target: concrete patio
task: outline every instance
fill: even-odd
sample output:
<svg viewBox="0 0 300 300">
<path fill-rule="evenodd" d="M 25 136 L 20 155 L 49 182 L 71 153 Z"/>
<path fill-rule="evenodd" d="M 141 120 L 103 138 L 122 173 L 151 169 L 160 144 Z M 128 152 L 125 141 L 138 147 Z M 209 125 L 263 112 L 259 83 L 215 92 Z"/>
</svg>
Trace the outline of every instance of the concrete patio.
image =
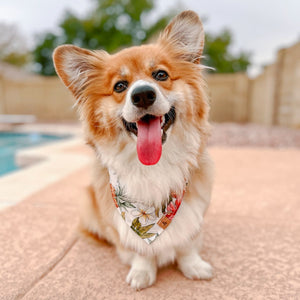
<svg viewBox="0 0 300 300">
<path fill-rule="evenodd" d="M 0 212 L 0 299 L 202 299 L 300 299 L 300 150 L 295 148 L 284 149 L 245 147 L 240 148 L 213 146 L 209 148 L 216 165 L 216 178 L 211 206 L 206 217 L 203 256 L 207 260 L 214 266 L 214 278 L 210 281 L 193 281 L 186 279 L 173 265 L 159 271 L 157 281 L 154 286 L 139 292 L 133 291 L 124 281 L 129 268 L 121 264 L 113 247 L 103 241 L 99 241 L 78 231 L 78 203 L 83 196 L 90 179 L 90 169 L 87 165 L 44 187 L 18 204 Z M 79 153 L 87 158 L 92 154 L 83 146 L 78 145 L 64 149 L 65 154 Z"/>
</svg>

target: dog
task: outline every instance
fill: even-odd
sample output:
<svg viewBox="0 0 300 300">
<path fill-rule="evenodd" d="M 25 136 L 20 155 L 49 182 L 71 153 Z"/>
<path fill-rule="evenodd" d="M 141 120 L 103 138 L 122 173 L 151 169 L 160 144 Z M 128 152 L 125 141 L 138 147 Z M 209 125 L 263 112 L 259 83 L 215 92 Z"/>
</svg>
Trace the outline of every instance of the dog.
<svg viewBox="0 0 300 300">
<path fill-rule="evenodd" d="M 193 279 L 210 279 L 212 275 L 212 266 L 201 258 L 200 253 L 203 218 L 210 202 L 213 180 L 213 165 L 206 148 L 210 127 L 208 120 L 209 104 L 206 85 L 202 75 L 204 67 L 201 63 L 204 41 L 204 33 L 201 21 L 194 11 L 184 11 L 172 19 L 160 35 L 155 43 L 127 48 L 111 55 L 102 50 L 92 51 L 69 45 L 63 45 L 56 48 L 53 54 L 54 65 L 57 73 L 65 85 L 74 95 L 87 142 L 95 151 L 94 173 L 89 195 L 83 205 L 81 222 L 85 229 L 115 245 L 122 262 L 131 266 L 126 281 L 133 288 L 138 290 L 151 286 L 156 280 L 157 268 L 175 262 L 186 277 Z"/>
</svg>

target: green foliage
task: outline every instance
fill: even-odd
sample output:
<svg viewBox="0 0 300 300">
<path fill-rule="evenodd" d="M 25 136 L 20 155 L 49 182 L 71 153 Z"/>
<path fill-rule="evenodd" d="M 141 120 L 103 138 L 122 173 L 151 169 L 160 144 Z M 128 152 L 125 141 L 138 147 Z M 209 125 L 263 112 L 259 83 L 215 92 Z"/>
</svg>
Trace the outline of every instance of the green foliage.
<svg viewBox="0 0 300 300">
<path fill-rule="evenodd" d="M 116 51 L 123 47 L 127 47 L 133 45 L 138 45 L 148 40 L 166 26 L 170 19 L 174 14 L 172 12 L 157 20 L 152 25 L 149 21 L 149 16 L 154 8 L 154 0 L 93 0 L 95 5 L 94 9 L 84 18 L 79 18 L 71 12 L 66 12 L 62 22 L 59 24 L 60 33 L 46 33 L 40 36 L 36 47 L 33 53 L 34 59 L 39 67 L 38 72 L 44 75 L 55 75 L 52 59 L 52 53 L 55 47 L 62 44 L 73 44 L 83 48 L 94 49 L 103 49 L 111 53 Z M 232 35 L 230 31 L 225 30 L 215 36 L 206 32 L 205 58 L 202 62 L 208 66 L 215 68 L 215 72 L 224 73 L 230 73 L 240 71 L 246 71 L 249 64 L 249 54 L 245 53 L 234 55 L 230 52 L 230 47 L 232 43 Z"/>
<path fill-rule="evenodd" d="M 228 30 L 224 30 L 215 36 L 206 32 L 206 37 L 204 53 L 205 58 L 204 61 L 205 65 L 214 68 L 216 73 L 232 73 L 242 71 L 246 71 L 248 66 L 250 65 L 250 53 L 242 52 L 238 54 L 232 54 L 229 49 L 232 44 L 232 33 Z"/>
<path fill-rule="evenodd" d="M 94 0 L 95 4 L 95 9 L 84 18 L 79 18 L 71 12 L 67 12 L 60 26 L 60 34 L 48 33 L 41 36 L 34 52 L 34 56 L 35 62 L 39 64 L 40 68 L 39 72 L 44 75 L 54 75 L 55 73 L 52 61 L 51 55 L 55 47 L 62 44 L 71 44 L 90 49 L 103 49 L 109 52 L 113 52 L 123 47 L 134 45 L 138 45 L 147 40 L 161 29 L 166 26 L 171 16 L 169 15 L 163 17 L 153 24 L 146 24 L 145 20 L 149 19 L 149 15 L 154 7 L 154 0 Z"/>
<path fill-rule="evenodd" d="M 30 61 L 30 54 L 28 53 L 24 53 L 12 52 L 8 54 L 2 57 L 1 56 L 1 61 L 14 65 L 18 67 L 22 67 L 29 63 Z"/>
</svg>

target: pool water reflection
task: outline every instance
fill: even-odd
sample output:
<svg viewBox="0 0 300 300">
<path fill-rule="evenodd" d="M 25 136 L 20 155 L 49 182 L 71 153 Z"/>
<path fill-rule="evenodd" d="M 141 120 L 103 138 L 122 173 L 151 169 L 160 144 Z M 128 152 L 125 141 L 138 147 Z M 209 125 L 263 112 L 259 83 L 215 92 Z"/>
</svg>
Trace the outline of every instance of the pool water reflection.
<svg viewBox="0 0 300 300">
<path fill-rule="evenodd" d="M 0 132 L 0 176 L 19 169 L 19 166 L 16 164 L 15 159 L 16 152 L 20 149 L 31 147 L 38 145 L 49 143 L 56 141 L 65 139 L 70 137 L 70 135 L 57 135 L 43 134 L 35 132 L 29 133 L 2 132 Z"/>
</svg>

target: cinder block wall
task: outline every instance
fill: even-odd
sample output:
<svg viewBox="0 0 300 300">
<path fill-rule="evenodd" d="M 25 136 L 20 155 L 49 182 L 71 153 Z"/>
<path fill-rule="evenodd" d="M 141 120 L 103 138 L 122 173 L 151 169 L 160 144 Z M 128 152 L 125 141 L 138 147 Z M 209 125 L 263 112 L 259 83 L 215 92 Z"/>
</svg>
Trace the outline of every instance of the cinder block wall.
<svg viewBox="0 0 300 300">
<path fill-rule="evenodd" d="M 278 109 L 274 118 L 274 122 L 278 124 L 287 126 L 300 127 L 300 42 L 290 47 L 283 49 L 278 52 L 276 64 L 277 68 L 277 78 L 275 96 L 275 104 Z"/>
<path fill-rule="evenodd" d="M 253 79 L 249 79 L 246 74 L 239 73 L 231 74 L 216 74 L 208 76 L 208 84 L 211 91 L 211 120 L 218 122 L 230 121 L 231 122 L 252 122 L 257 124 L 286 126 L 300 128 L 300 41 L 292 46 L 278 51 L 276 61 L 272 64 L 266 67 L 260 75 Z"/>
<path fill-rule="evenodd" d="M 218 74 L 208 75 L 207 79 L 210 95 L 211 106 L 210 117 L 212 121 L 219 122 L 248 122 L 249 91 L 250 83 L 249 79 L 245 73 L 236 73 L 234 74 Z"/>
<path fill-rule="evenodd" d="M 249 121 L 260 124 L 270 125 L 274 124 L 274 105 L 275 85 L 276 69 L 275 65 L 271 65 L 266 67 L 263 73 L 258 76 L 250 81 L 250 96 L 249 102 L 250 102 L 248 114 Z"/>
<path fill-rule="evenodd" d="M 53 77 L 29 76 L 28 78 L 20 80 L 15 80 L 11 78 L 2 80 L 0 78 L 0 89 L 2 89 L 2 96 L 0 100 L 0 109 L 3 108 L 1 113 L 10 114 L 31 114 L 36 116 L 38 121 L 63 121 L 78 120 L 76 112 L 73 108 L 74 101 L 70 93 L 63 85 L 57 77 Z"/>
</svg>

